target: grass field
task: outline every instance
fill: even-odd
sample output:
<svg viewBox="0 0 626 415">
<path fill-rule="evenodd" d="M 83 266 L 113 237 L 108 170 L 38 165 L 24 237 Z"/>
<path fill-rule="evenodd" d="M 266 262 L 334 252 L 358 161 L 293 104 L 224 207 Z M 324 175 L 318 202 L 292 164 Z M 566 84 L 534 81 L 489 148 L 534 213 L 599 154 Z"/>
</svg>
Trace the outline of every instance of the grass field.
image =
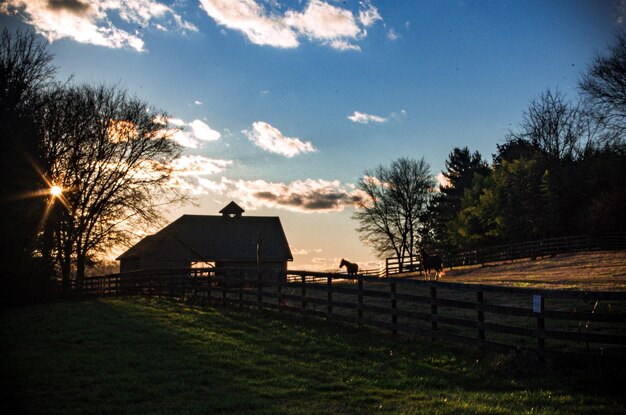
<svg viewBox="0 0 626 415">
<path fill-rule="evenodd" d="M 314 319 L 306 319 L 271 311 L 200 308 L 157 299 L 125 298 L 31 306 L 1 311 L 2 335 L 0 361 L 3 385 L 0 395 L 0 405 L 14 413 L 71 414 L 97 414 L 101 413 L 152 414 L 256 413 L 265 414 L 373 413 L 502 414 L 614 414 L 626 412 L 626 400 L 619 385 L 625 374 L 616 368 L 582 367 L 574 364 L 542 367 L 527 367 L 524 360 L 449 347 L 419 339 L 411 341 L 373 331 L 361 330 Z"/>
<path fill-rule="evenodd" d="M 569 254 L 560 254 L 555 256 L 533 259 L 526 259 L 489 264 L 454 268 L 446 271 L 441 281 L 453 282 L 540 288 L 545 289 L 565 289 L 598 290 L 610 291 L 615 290 L 626 290 L 626 251 L 600 251 Z"/>
</svg>

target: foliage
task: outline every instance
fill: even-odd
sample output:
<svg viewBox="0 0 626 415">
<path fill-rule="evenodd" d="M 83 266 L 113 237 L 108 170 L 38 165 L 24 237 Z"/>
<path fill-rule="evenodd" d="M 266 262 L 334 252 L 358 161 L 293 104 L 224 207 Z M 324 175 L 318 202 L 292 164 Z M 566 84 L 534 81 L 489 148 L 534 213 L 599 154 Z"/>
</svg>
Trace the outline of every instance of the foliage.
<svg viewBox="0 0 626 415">
<path fill-rule="evenodd" d="M 60 303 L 11 310 L 1 313 L 3 336 L 0 345 L 0 370 L 4 386 L 0 392 L 1 406 L 13 413 L 83 414 L 88 413 L 234 414 L 427 413 L 453 414 L 464 413 L 522 414 L 536 411 L 545 414 L 622 413 L 625 402 L 615 372 L 604 369 L 546 368 L 520 374 L 517 362 L 509 363 L 506 358 L 419 340 L 408 341 L 379 332 L 334 325 L 320 320 L 301 318 L 269 311 L 200 309 L 164 301 L 141 299 L 108 299 L 99 301 Z"/>
<path fill-rule="evenodd" d="M 421 219 L 426 211 L 434 189 L 435 183 L 430 173 L 430 167 L 423 159 L 417 160 L 405 158 L 400 158 L 387 167 L 381 165 L 372 171 L 366 171 L 363 178 L 358 181 L 357 188 L 362 192 L 362 197 L 356 201 L 357 208 L 353 216 L 361 224 L 357 229 L 365 243 L 371 246 L 378 255 L 382 257 L 391 254 L 401 257 L 415 254 L 422 235 L 428 232 Z"/>
<path fill-rule="evenodd" d="M 148 104 L 115 87 L 81 85 L 64 87 L 51 92 L 41 117 L 45 171 L 51 182 L 65 188 L 55 215 L 50 218 L 48 230 L 55 242 L 54 250 L 62 271 L 63 279 L 67 284 L 72 263 L 76 264 L 76 276 L 79 290 L 84 275 L 87 260 L 96 254 L 126 241 L 133 236 L 132 229 L 145 229 L 157 224 L 161 217 L 161 207 L 185 200 L 183 196 L 167 186 L 172 170 L 170 162 L 180 154 L 180 146 L 170 139 L 165 115 L 146 111 Z"/>
<path fill-rule="evenodd" d="M 447 182 L 439 187 L 440 192 L 435 197 L 429 209 L 433 218 L 434 239 L 442 247 L 449 249 L 454 245 L 456 234 L 455 221 L 461 209 L 461 200 L 466 189 L 471 188 L 475 173 L 485 177 L 489 172 L 489 168 L 478 151 L 471 153 L 468 147 L 461 148 L 455 147 L 450 153 L 445 162 L 446 170 L 442 173 Z"/>
<path fill-rule="evenodd" d="M 41 92 L 51 85 L 55 69 L 51 64 L 52 57 L 44 43 L 40 42 L 34 33 L 19 31 L 12 33 L 5 28 L 0 34 L 0 163 L 2 170 L 0 177 L 0 262 L 3 267 L 3 287 L 0 303 L 6 305 L 21 301 L 28 297 L 34 300 L 49 293 L 50 280 L 45 265 L 34 255 L 37 234 L 46 203 L 44 198 L 31 196 L 43 194 L 46 183 L 33 167 L 42 159 L 38 147 L 39 133 L 36 122 L 41 102 Z"/>
<path fill-rule="evenodd" d="M 159 222 L 163 207 L 173 203 L 185 201 L 186 197 L 166 185 L 171 177 L 172 168 L 170 162 L 180 154 L 180 146 L 170 139 L 171 132 L 165 114 L 150 110 L 145 102 L 131 96 L 118 87 L 60 84 L 54 82 L 55 67 L 51 66 L 52 57 L 45 43 L 32 32 L 10 32 L 5 29 L 0 35 L 0 123 L 2 130 L 0 154 L 4 173 L 0 178 L 0 257 L 9 279 L 16 279 L 8 291 L 13 298 L 19 285 L 35 294 L 37 287 L 50 287 L 51 278 L 57 270 L 61 273 L 65 289 L 69 289 L 70 276 L 74 272 L 79 290 L 86 267 L 112 246 L 125 242 L 134 236 L 134 230 L 149 228 Z M 52 195 L 50 190 L 53 184 L 63 189 L 60 195 Z"/>
</svg>

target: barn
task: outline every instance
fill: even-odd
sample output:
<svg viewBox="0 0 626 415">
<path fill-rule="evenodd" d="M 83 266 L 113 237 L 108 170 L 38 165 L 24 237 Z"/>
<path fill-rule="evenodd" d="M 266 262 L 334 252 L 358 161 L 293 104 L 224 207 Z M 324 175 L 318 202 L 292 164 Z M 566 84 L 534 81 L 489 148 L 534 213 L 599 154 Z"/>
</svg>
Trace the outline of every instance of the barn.
<svg viewBox="0 0 626 415">
<path fill-rule="evenodd" d="M 125 272 L 142 269 L 173 269 L 190 268 L 194 266 L 210 266 L 224 268 L 236 268 L 261 267 L 265 270 L 286 271 L 288 261 L 294 260 L 279 217 L 243 216 L 244 210 L 234 202 L 230 203 L 220 211 L 221 215 L 184 215 L 154 234 L 144 238 L 117 258 L 120 262 L 120 271 Z"/>
</svg>

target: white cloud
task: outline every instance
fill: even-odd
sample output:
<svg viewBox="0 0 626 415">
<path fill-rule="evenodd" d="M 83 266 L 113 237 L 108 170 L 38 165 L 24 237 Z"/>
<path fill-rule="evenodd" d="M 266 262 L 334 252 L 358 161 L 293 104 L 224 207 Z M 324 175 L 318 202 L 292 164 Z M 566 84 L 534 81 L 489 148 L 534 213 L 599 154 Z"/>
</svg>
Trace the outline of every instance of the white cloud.
<svg viewBox="0 0 626 415">
<path fill-rule="evenodd" d="M 284 18 L 284 22 L 295 29 L 301 34 L 311 39 L 326 41 L 330 42 L 347 38 L 356 38 L 363 32 L 356 22 L 353 14 L 348 10 L 334 6 L 319 0 L 311 0 L 304 11 L 300 13 L 291 10 L 286 13 Z"/>
<path fill-rule="evenodd" d="M 233 164 L 232 160 L 212 159 L 199 155 L 184 155 L 172 161 L 172 166 L 179 177 L 188 176 L 205 176 L 223 172 L 229 166 Z"/>
<path fill-rule="evenodd" d="M 346 118 L 356 123 L 367 124 L 371 122 L 379 123 L 383 123 L 387 122 L 389 118 L 385 118 L 380 116 L 363 113 L 354 110 L 354 113 Z"/>
<path fill-rule="evenodd" d="M 189 124 L 195 137 L 202 141 L 215 141 L 220 139 L 221 135 L 219 132 L 212 129 L 205 123 L 203 121 L 196 119 Z"/>
<path fill-rule="evenodd" d="M 373 6 L 370 1 L 361 1 L 360 4 L 359 19 L 364 26 L 368 27 L 374 24 L 378 20 L 383 20 L 379 13 L 376 7 Z"/>
<path fill-rule="evenodd" d="M 360 51 L 361 49 L 358 45 L 354 45 L 343 39 L 335 39 L 331 41 L 330 41 L 329 45 L 333 48 L 339 50 L 345 51 L 350 50 Z"/>
<path fill-rule="evenodd" d="M 297 34 L 293 30 L 283 23 L 281 17 L 273 14 L 268 14 L 263 7 L 258 4 L 253 0 L 200 0 L 201 8 L 212 18 L 219 24 L 231 29 L 241 31 L 253 43 L 259 45 L 268 45 L 276 47 L 287 48 L 297 47 L 299 43 L 297 38 Z"/>
<path fill-rule="evenodd" d="M 195 195 L 206 194 L 209 192 L 215 192 L 219 193 L 223 191 L 224 187 L 220 186 L 220 182 L 212 181 L 206 177 L 223 172 L 234 163 L 230 160 L 212 159 L 199 155 L 184 155 L 172 161 L 171 166 L 173 169 L 170 181 L 169 186 Z"/>
<path fill-rule="evenodd" d="M 203 105 L 203 102 L 198 100 L 195 100 L 194 103 L 196 105 Z"/>
<path fill-rule="evenodd" d="M 181 119 L 177 118 L 169 118 L 168 122 L 176 128 L 169 132 L 172 139 L 184 147 L 191 148 L 197 148 L 201 147 L 203 142 L 218 141 L 221 137 L 221 133 L 212 129 L 204 122 L 198 119 L 192 121 L 188 123 Z"/>
<path fill-rule="evenodd" d="M 399 39 L 400 37 L 399 33 L 396 32 L 394 28 L 390 28 L 387 32 L 387 38 L 392 41 L 395 41 Z"/>
<path fill-rule="evenodd" d="M 252 43 L 259 45 L 267 45 L 280 48 L 294 48 L 299 46 L 301 37 L 324 44 L 339 50 L 361 50 L 358 46 L 351 43 L 364 37 L 367 33 L 365 28 L 382 19 L 376 8 L 368 1 L 361 2 L 358 20 L 351 11 L 328 3 L 321 0 L 310 0 L 302 11 L 288 10 L 281 14 L 278 5 L 272 2 L 267 3 L 269 11 L 261 4 L 254 0 L 200 0 L 202 9 L 220 25 L 242 32 Z"/>
<path fill-rule="evenodd" d="M 144 43 L 137 25 L 143 28 L 153 27 L 159 30 L 167 30 L 172 27 L 180 31 L 197 31 L 194 25 L 186 21 L 171 8 L 155 0 L 6 0 L 0 7 L 2 13 L 19 15 L 26 23 L 30 24 L 51 42 L 64 38 L 69 38 L 78 42 L 114 48 L 127 48 L 144 52 Z M 125 29 L 114 23 L 116 17 L 130 28 Z"/>
<path fill-rule="evenodd" d="M 267 151 L 289 157 L 293 157 L 302 153 L 315 152 L 316 150 L 310 141 L 304 142 L 295 137 L 287 137 L 283 135 L 281 131 L 267 123 L 262 121 L 253 122 L 252 131 L 242 130 L 242 133 L 252 142 L 257 146 Z"/>
</svg>

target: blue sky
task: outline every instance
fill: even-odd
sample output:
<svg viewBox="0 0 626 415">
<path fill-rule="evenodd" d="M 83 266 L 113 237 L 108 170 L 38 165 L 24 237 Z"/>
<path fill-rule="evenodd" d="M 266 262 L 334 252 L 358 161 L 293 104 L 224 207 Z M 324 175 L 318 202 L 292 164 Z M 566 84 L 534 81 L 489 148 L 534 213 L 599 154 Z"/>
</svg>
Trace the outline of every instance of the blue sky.
<svg viewBox="0 0 626 415">
<path fill-rule="evenodd" d="M 359 240 L 349 201 L 353 186 L 365 170 L 401 157 L 426 158 L 436 175 L 444 168 L 444 162 L 452 147 L 467 145 L 489 159 L 510 128 L 515 128 L 530 100 L 548 88 L 558 88 L 573 100 L 577 95 L 577 81 L 596 53 L 603 53 L 615 32 L 623 29 L 624 2 L 617 1 L 372 1 L 182 0 L 6 0 L 0 7 L 0 26 L 11 28 L 30 26 L 51 42 L 60 80 L 72 76 L 75 82 L 118 84 L 157 108 L 166 111 L 182 132 L 176 138 L 186 146 L 176 183 L 196 195 L 198 205 L 171 211 L 171 219 L 183 213 L 214 214 L 232 199 L 243 206 L 248 214 L 280 216 L 294 253 L 292 268 L 335 269 L 342 256 L 371 268 L 377 259 Z"/>
</svg>

